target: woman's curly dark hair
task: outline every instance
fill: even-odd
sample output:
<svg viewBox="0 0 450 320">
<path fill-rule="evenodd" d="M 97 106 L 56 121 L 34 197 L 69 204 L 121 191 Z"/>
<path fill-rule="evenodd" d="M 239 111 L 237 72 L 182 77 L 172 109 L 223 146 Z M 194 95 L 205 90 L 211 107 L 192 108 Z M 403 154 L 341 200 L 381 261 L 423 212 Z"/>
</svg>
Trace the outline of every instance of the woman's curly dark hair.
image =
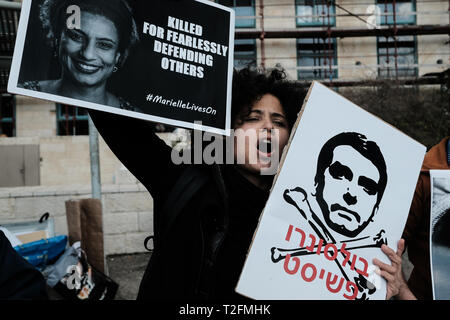
<svg viewBox="0 0 450 320">
<path fill-rule="evenodd" d="M 240 123 L 245 117 L 249 115 L 254 104 L 260 100 L 266 94 L 271 94 L 279 99 L 286 115 L 290 130 L 295 123 L 299 112 L 302 106 L 306 93 L 305 89 L 301 88 L 292 81 L 287 80 L 285 71 L 281 69 L 274 69 L 265 71 L 254 68 L 248 67 L 234 72 L 233 79 L 233 92 L 231 118 L 232 127 Z"/>
<path fill-rule="evenodd" d="M 450 247 L 450 208 L 448 208 L 437 218 L 436 219 L 437 221 L 433 227 L 433 230 L 432 239 L 434 243 L 440 245 L 448 247 Z"/>
<path fill-rule="evenodd" d="M 139 41 L 139 37 L 136 24 L 133 18 L 131 8 L 128 3 L 124 0 L 44 0 L 40 8 L 40 20 L 47 40 L 52 49 L 56 50 L 57 43 L 66 24 L 67 18 L 71 15 L 67 13 L 67 8 L 72 5 L 78 6 L 82 12 L 88 12 L 94 14 L 102 15 L 113 22 L 119 34 L 119 50 L 124 56 L 129 49 Z"/>
</svg>

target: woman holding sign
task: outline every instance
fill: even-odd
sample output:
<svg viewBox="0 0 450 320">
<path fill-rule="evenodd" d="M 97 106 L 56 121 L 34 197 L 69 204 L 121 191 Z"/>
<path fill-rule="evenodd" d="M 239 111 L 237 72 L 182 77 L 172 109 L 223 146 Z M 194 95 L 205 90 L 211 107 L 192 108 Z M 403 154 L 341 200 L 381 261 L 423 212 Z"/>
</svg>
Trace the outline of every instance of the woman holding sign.
<svg viewBox="0 0 450 320">
<path fill-rule="evenodd" d="M 174 164 L 172 160 L 172 150 L 152 132 L 152 126 L 150 122 L 99 112 L 89 111 L 99 132 L 119 159 L 148 189 L 154 200 L 154 250 L 140 287 L 139 299 L 230 299 L 243 298 L 234 292 L 259 217 L 265 205 L 281 153 L 288 140 L 289 136 L 306 93 L 287 80 L 283 72 L 275 70 L 268 74 L 245 69 L 234 73 L 232 108 L 232 121 L 236 140 L 247 133 L 254 133 L 255 139 L 248 139 L 246 143 L 229 151 L 234 154 L 233 163 L 223 165 L 215 164 L 210 165 Z M 271 162 L 275 163 L 272 171 L 263 176 L 260 171 L 267 171 L 271 166 Z M 203 150 L 202 146 L 193 145 L 194 150 Z M 236 164 L 238 158 L 245 160 Z M 254 156 L 255 161 L 249 161 Z"/>
<path fill-rule="evenodd" d="M 40 19 L 49 44 L 59 62 L 60 68 L 60 78 L 55 80 L 29 81 L 20 85 L 24 88 L 114 107 L 131 110 L 136 109 L 120 97 L 116 96 L 107 90 L 107 80 L 125 63 L 130 49 L 138 40 L 138 35 L 130 7 L 124 0 L 65 0 L 61 1 L 51 0 L 45 0 L 40 9 Z"/>
<path fill-rule="evenodd" d="M 233 80 L 232 121 L 234 132 L 232 136 L 235 142 L 245 136 L 253 136 L 257 139 L 247 139 L 245 143 L 228 150 L 232 156 L 232 163 L 220 164 L 173 164 L 173 151 L 153 133 L 149 122 L 96 111 L 89 111 L 100 133 L 113 152 L 135 177 L 139 179 L 150 192 L 154 201 L 154 250 L 141 283 L 138 299 L 188 299 L 192 300 L 243 299 L 235 290 L 260 215 L 266 203 L 283 149 L 286 145 L 306 93 L 293 83 L 285 80 L 284 72 L 277 70 L 266 73 L 244 69 L 235 73 Z M 201 154 L 205 154 L 203 146 L 194 145 L 192 149 L 200 148 Z"/>
</svg>

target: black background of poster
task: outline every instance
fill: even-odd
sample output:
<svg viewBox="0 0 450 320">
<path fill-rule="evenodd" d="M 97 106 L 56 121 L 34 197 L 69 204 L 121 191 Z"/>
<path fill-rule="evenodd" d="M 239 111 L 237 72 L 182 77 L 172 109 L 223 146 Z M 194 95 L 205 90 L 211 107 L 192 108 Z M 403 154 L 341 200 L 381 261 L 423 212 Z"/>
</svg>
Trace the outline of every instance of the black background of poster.
<svg viewBox="0 0 450 320">
<path fill-rule="evenodd" d="M 230 14 L 226 11 L 219 11 L 215 8 L 193 0 L 154 0 L 150 1 L 138 0 L 127 0 L 132 8 L 138 31 L 140 42 L 130 54 L 124 66 L 108 80 L 108 90 L 140 108 L 143 113 L 161 117 L 190 122 L 196 121 L 202 121 L 203 125 L 224 129 L 226 116 L 227 82 L 228 58 L 229 54 Z M 221 56 L 213 53 L 213 67 L 204 66 L 204 78 L 198 78 L 162 69 L 161 60 L 165 55 L 153 51 L 154 39 L 181 47 L 181 45 L 153 37 L 148 34 L 143 34 L 143 21 L 157 25 L 167 30 L 167 20 L 169 15 L 189 22 L 201 25 L 203 29 L 202 39 L 216 42 L 228 47 L 227 56 Z M 38 80 L 58 79 L 60 74 L 59 62 L 47 44 L 42 29 L 38 14 L 39 7 L 43 0 L 33 0 L 30 15 L 19 76 L 19 84 L 25 81 Z M 148 102 L 146 98 L 149 93 L 156 95 L 161 95 L 166 99 L 183 100 L 183 103 L 190 102 L 202 107 L 212 107 L 218 111 L 215 115 Z M 183 47 L 194 51 L 203 52 L 194 48 Z M 189 63 L 191 62 L 165 56 L 180 61 Z"/>
</svg>

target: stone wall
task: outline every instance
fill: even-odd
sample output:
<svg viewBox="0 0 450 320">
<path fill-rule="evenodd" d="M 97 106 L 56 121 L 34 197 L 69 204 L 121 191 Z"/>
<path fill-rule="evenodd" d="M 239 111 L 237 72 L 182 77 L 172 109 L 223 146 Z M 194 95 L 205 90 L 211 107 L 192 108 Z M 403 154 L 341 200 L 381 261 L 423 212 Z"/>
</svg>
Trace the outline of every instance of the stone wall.
<svg viewBox="0 0 450 320">
<path fill-rule="evenodd" d="M 450 63 L 449 46 L 449 35 L 423 35 L 421 36 L 417 36 L 418 64 L 423 66 L 419 68 L 419 76 L 422 76 L 428 73 L 441 72 L 445 71 Z M 450 15 L 445 13 L 449 9 L 449 2 L 447 1 L 426 2 L 422 1 L 417 1 L 417 12 L 428 12 L 428 14 L 419 14 L 417 17 L 417 25 L 448 25 L 450 22 Z M 442 60 L 440 64 L 437 63 L 438 60 Z M 445 14 L 439 14 L 440 11 Z"/>
<path fill-rule="evenodd" d="M 89 136 L 56 136 L 56 117 L 55 104 L 41 100 L 17 96 L 17 137 L 0 139 L 0 145 L 39 145 L 40 161 L 39 165 L 41 186 L 34 187 L 0 188 L 0 224 L 37 220 L 44 212 L 49 212 L 55 221 L 55 230 L 57 234 L 67 234 L 67 225 L 65 213 L 65 201 L 73 199 L 91 198 L 91 187 L 89 144 Z M 145 251 L 144 240 L 153 231 L 152 207 L 152 198 L 146 190 L 138 181 L 123 165 L 112 152 L 99 135 L 100 161 L 104 215 L 105 249 L 107 255 L 141 252 Z M 180 138 L 175 134 L 163 133 L 158 135 L 169 145 Z"/>
<path fill-rule="evenodd" d="M 145 252 L 144 239 L 153 232 L 153 200 L 145 188 L 140 184 L 130 185 L 102 185 L 103 221 L 105 248 L 105 255 Z M 35 187 L 28 187 L 0 189 L 0 224 L 5 224 L 26 221 L 37 221 L 45 212 L 49 212 L 54 221 L 56 235 L 67 235 L 68 230 L 65 209 L 65 201 L 72 200 L 90 198 L 91 187 L 81 186 Z"/>
</svg>

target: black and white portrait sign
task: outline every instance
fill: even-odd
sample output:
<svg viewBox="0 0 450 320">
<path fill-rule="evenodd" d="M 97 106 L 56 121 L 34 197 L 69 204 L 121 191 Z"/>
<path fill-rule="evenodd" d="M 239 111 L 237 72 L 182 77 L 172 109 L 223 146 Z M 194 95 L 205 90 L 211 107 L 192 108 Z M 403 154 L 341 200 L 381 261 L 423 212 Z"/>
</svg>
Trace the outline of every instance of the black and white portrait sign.
<svg viewBox="0 0 450 320">
<path fill-rule="evenodd" d="M 236 290 L 239 294 L 256 299 L 340 299 L 347 300 L 386 299 L 386 282 L 375 273 L 374 258 L 390 264 L 388 257 L 379 249 L 383 243 L 396 249 L 406 221 L 426 148 L 388 124 L 372 115 L 321 84 L 314 82 L 309 91 L 289 144 L 284 152 L 282 164 L 261 218 Z"/>
<path fill-rule="evenodd" d="M 220 134 L 229 134 L 231 110 L 231 87 L 233 67 L 234 11 L 208 0 L 154 0 L 150 1 L 132 0 L 23 0 L 22 9 L 12 66 L 8 87 L 9 92 L 87 108 L 105 111 L 186 128 L 194 128 Z"/>
<path fill-rule="evenodd" d="M 436 300 L 450 300 L 450 211 L 450 170 L 430 170 L 431 194 L 430 234 L 430 258 L 432 275 L 433 291 L 433 298 Z"/>
</svg>

